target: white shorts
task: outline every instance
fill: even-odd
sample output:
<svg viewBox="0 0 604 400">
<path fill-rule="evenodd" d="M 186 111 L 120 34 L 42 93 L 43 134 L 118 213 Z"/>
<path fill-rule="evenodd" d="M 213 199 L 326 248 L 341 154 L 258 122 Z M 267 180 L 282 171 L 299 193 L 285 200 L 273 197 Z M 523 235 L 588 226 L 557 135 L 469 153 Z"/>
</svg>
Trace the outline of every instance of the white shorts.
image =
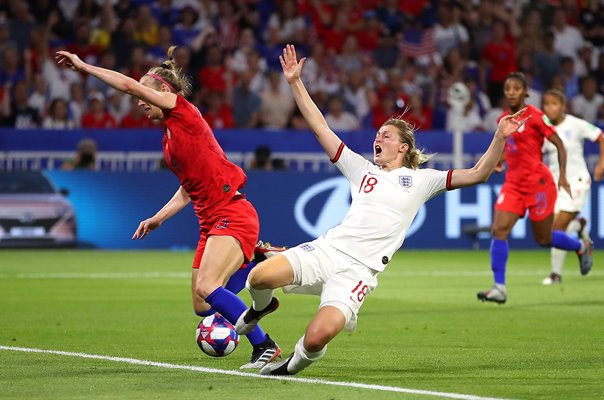
<svg viewBox="0 0 604 400">
<path fill-rule="evenodd" d="M 555 207 L 555 213 L 558 213 L 562 211 L 572 213 L 576 213 L 581 212 L 585 204 L 590 193 L 591 182 L 589 179 L 586 183 L 584 179 L 581 181 L 574 179 L 570 183 L 573 197 L 571 198 L 569 194 L 563 189 L 558 189 L 558 195 Z"/>
<path fill-rule="evenodd" d="M 379 272 L 371 269 L 348 255 L 336 249 L 320 238 L 311 242 L 305 243 L 280 253 L 286 257 L 293 269 L 294 277 L 294 283 L 283 288 L 284 293 L 320 295 L 321 302 L 319 307 L 330 306 L 338 308 L 346 318 L 345 331 L 350 332 L 354 331 L 357 325 L 358 313 L 367 295 L 377 287 L 377 276 Z"/>
</svg>

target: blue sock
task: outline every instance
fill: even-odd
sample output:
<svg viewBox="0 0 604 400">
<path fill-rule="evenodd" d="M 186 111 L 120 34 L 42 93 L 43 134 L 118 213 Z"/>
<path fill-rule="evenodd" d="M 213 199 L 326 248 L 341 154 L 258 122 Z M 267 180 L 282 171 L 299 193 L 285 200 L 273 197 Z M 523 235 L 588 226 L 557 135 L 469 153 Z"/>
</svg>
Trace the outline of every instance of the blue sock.
<svg viewBox="0 0 604 400">
<path fill-rule="evenodd" d="M 226 318 L 231 324 L 235 324 L 239 317 L 247 308 L 244 302 L 236 295 L 222 287 L 218 287 L 205 299 L 212 307 Z M 260 344 L 266 339 L 266 335 L 258 325 L 253 331 L 246 336 L 253 346 Z"/>
<path fill-rule="evenodd" d="M 245 287 L 246 282 L 248 276 L 251 271 L 256 265 L 256 261 L 250 261 L 245 268 L 241 268 L 234 273 L 230 278 L 224 288 L 235 294 L 237 294 L 242 291 Z"/>
<path fill-rule="evenodd" d="M 569 235 L 562 231 L 556 230 L 552 232 L 552 239 L 551 246 L 560 249 L 568 251 L 573 251 L 578 252 L 581 248 L 581 242 L 577 239 Z"/>
<path fill-rule="evenodd" d="M 506 267 L 508 256 L 508 244 L 507 240 L 492 239 L 490 250 L 491 266 L 492 272 L 493 270 L 495 284 L 505 285 L 505 279 Z"/>
</svg>

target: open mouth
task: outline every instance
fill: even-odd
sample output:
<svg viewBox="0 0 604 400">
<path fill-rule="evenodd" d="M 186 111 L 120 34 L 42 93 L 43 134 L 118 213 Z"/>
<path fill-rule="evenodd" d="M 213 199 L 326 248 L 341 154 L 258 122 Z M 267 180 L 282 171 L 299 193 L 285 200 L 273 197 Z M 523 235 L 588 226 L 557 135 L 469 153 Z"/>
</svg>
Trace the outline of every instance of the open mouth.
<svg viewBox="0 0 604 400">
<path fill-rule="evenodd" d="M 381 146 L 377 145 L 374 146 L 374 151 L 376 155 L 377 155 L 381 154 L 382 150 Z"/>
</svg>

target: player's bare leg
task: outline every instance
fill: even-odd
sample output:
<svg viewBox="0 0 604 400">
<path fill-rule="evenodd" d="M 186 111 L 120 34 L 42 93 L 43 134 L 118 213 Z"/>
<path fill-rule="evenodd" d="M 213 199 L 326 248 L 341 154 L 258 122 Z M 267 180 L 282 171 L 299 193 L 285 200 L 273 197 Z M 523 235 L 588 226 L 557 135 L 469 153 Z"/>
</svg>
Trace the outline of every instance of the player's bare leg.
<svg viewBox="0 0 604 400">
<path fill-rule="evenodd" d="M 567 252 L 563 250 L 552 247 L 551 250 L 551 272 L 549 276 L 544 279 L 542 283 L 545 285 L 549 285 L 561 283 L 562 272 Z M 565 231 L 568 233 L 578 232 L 580 228 L 580 223 L 574 219 L 578 213 L 574 213 L 563 211 L 561 211 L 554 216 L 553 230 Z"/>
<path fill-rule="evenodd" d="M 490 289 L 483 291 L 477 293 L 477 298 L 482 301 L 493 302 L 503 304 L 507 301 L 507 291 L 505 285 L 505 275 L 508 251 L 507 238 L 515 224 L 521 216 L 515 213 L 495 209 L 492 230 L 492 236 L 493 238 L 490 251 L 491 259 L 491 265 L 494 275 L 494 286 Z"/>
<path fill-rule="evenodd" d="M 332 306 L 325 306 L 320 308 L 315 316 L 308 326 L 304 336 L 297 342 L 294 352 L 282 362 L 268 364 L 259 372 L 264 375 L 292 375 L 301 371 L 324 356 L 327 349 L 327 344 L 341 332 L 346 323 L 346 318 L 340 309 Z"/>
<path fill-rule="evenodd" d="M 212 236 L 208 237 L 195 284 L 195 294 L 203 299 L 224 316 L 229 322 L 234 323 L 245 310 L 245 305 L 241 299 L 221 286 L 240 267 L 245 259 L 238 240 L 230 236 Z M 240 368 L 260 368 L 280 355 L 281 351 L 277 344 L 257 326 L 246 335 L 253 347 L 252 355 L 249 362 L 245 364 Z"/>
<path fill-rule="evenodd" d="M 263 317 L 275 311 L 279 307 L 279 302 L 277 298 L 273 296 L 273 290 L 293 283 L 294 279 L 293 268 L 285 256 L 277 254 L 256 266 L 249 276 L 246 286 L 249 291 L 253 301 L 252 306 L 240 316 L 235 325 L 236 331 L 240 334 L 245 334 L 253 329 Z"/>
</svg>

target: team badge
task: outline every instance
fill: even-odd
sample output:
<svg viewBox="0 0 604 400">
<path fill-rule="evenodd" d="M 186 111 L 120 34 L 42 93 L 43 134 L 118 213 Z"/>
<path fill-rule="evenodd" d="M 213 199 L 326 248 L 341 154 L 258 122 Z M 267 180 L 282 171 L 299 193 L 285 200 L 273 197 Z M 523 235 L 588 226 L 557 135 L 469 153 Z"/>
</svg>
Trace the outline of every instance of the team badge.
<svg viewBox="0 0 604 400">
<path fill-rule="evenodd" d="M 403 188 L 408 189 L 412 186 L 412 176 L 408 175 L 403 175 L 405 176 L 399 176 L 399 183 Z"/>
<path fill-rule="evenodd" d="M 306 243 L 299 246 L 300 248 L 306 251 L 313 251 L 314 249 L 315 248 L 311 245 L 312 244 Z"/>
<path fill-rule="evenodd" d="M 229 222 L 227 218 L 223 218 L 215 227 L 215 229 L 227 229 L 229 225 Z"/>
</svg>

